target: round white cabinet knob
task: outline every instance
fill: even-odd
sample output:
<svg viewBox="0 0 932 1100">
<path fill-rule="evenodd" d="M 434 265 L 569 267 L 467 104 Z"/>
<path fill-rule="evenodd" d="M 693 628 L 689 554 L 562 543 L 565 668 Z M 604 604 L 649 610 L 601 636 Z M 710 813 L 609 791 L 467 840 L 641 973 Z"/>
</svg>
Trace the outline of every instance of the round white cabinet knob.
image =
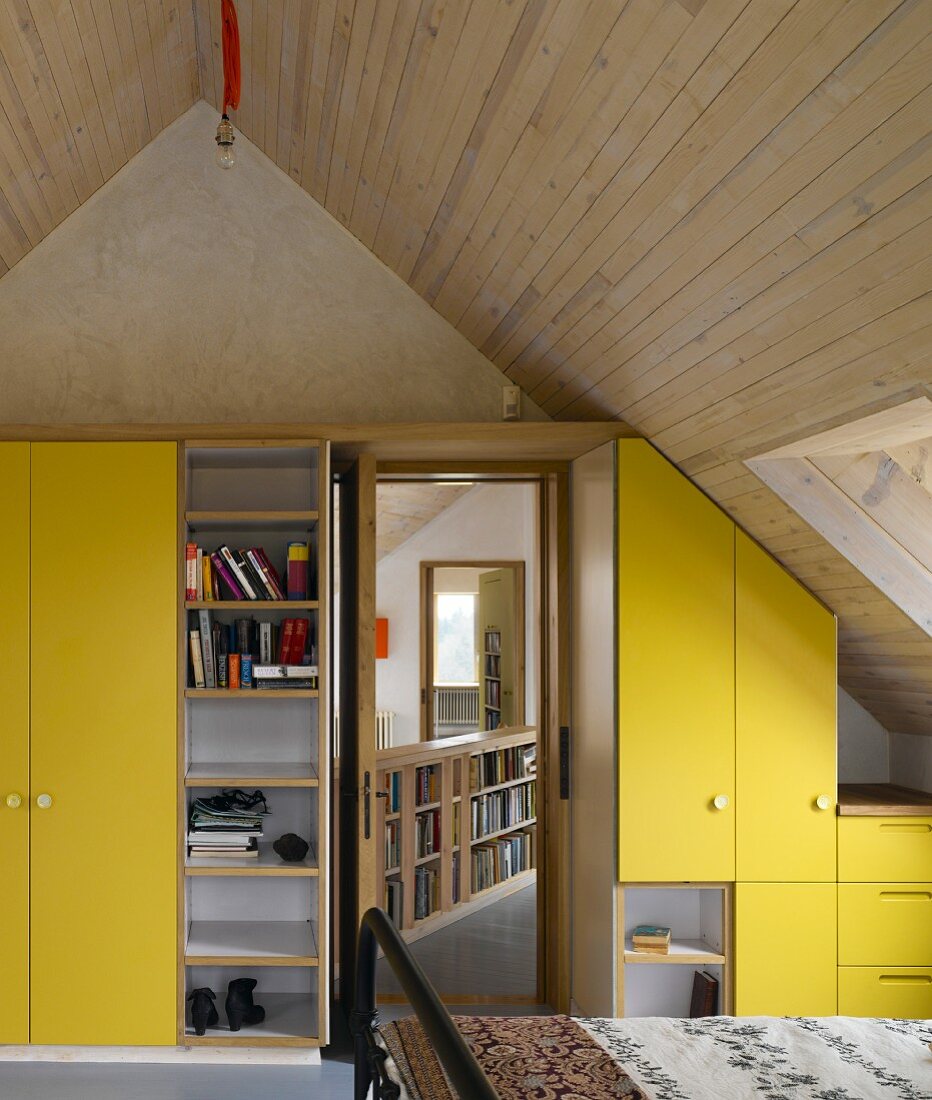
<svg viewBox="0 0 932 1100">
<path fill-rule="evenodd" d="M 719 794 L 714 797 L 713 801 L 713 805 L 716 810 L 722 810 L 728 807 L 729 803 L 729 799 L 727 795 L 723 794 Z"/>
<path fill-rule="evenodd" d="M 52 797 L 48 794 L 43 793 L 37 796 L 36 801 L 37 807 L 40 809 L 49 809 L 52 805 Z"/>
<path fill-rule="evenodd" d="M 8 808 L 13 809 L 19 808 L 22 803 L 22 797 L 17 793 L 14 792 L 7 795 L 5 801 Z"/>
<path fill-rule="evenodd" d="M 832 800 L 828 795 L 822 794 L 817 797 L 815 804 L 818 809 L 823 811 L 829 809 L 832 804 Z"/>
</svg>

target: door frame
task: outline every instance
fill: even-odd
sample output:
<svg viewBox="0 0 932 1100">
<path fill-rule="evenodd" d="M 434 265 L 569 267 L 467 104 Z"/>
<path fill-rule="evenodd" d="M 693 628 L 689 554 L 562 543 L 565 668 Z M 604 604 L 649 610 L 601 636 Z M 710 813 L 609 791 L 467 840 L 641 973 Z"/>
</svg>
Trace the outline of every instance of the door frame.
<svg viewBox="0 0 932 1100">
<path fill-rule="evenodd" d="M 419 566 L 420 616 L 420 742 L 436 740 L 432 735 L 433 725 L 433 702 L 434 636 L 433 632 L 434 575 L 435 569 L 454 568 L 497 569 L 512 568 L 516 574 L 516 602 L 515 619 L 521 626 L 520 641 L 515 648 L 515 676 L 517 712 L 520 716 L 515 725 L 524 725 L 526 702 L 526 658 L 527 654 L 526 621 L 526 562 L 515 560 L 446 560 L 442 561 L 420 561 Z"/>
</svg>

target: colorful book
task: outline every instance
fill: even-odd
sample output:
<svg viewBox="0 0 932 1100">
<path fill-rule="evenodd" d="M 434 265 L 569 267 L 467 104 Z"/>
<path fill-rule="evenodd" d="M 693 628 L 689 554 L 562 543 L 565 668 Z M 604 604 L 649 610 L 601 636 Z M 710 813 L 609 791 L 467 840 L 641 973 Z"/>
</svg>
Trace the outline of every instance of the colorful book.
<svg viewBox="0 0 932 1100">
<path fill-rule="evenodd" d="M 197 545 L 196 552 L 196 561 L 195 565 L 196 579 L 196 599 L 201 602 L 204 598 L 203 577 L 203 559 L 204 553 L 201 547 Z"/>
<path fill-rule="evenodd" d="M 255 550 L 251 549 L 247 549 L 241 552 L 247 560 L 259 582 L 261 583 L 264 593 L 269 599 L 273 600 L 277 599 L 275 591 L 265 574 L 262 563 Z"/>
<path fill-rule="evenodd" d="M 287 595 L 289 600 L 306 600 L 308 593 L 308 563 L 309 557 L 308 546 L 307 542 L 290 542 L 288 546 L 287 559 Z"/>
<path fill-rule="evenodd" d="M 275 598 L 281 600 L 286 599 L 286 594 L 278 573 L 272 564 L 263 547 L 253 548 L 263 566 L 264 574 L 275 592 Z"/>
<path fill-rule="evenodd" d="M 258 597 L 254 589 L 233 553 L 228 546 L 223 545 L 218 548 L 219 554 L 247 598 L 254 601 Z"/>
<path fill-rule="evenodd" d="M 205 688 L 216 688 L 217 684 L 216 675 L 216 668 L 213 649 L 213 634 L 210 611 L 200 609 L 198 613 L 199 623 L 199 631 L 202 654 L 204 683 Z"/>
<path fill-rule="evenodd" d="M 211 553 L 211 561 L 217 576 L 222 579 L 230 594 L 230 598 L 236 600 L 241 600 L 245 598 L 244 593 L 221 557 L 218 552 Z M 218 586 L 217 598 L 221 598 Z"/>
<path fill-rule="evenodd" d="M 307 641 L 309 623 L 307 619 L 302 618 L 295 620 L 290 650 L 288 659 L 283 663 L 294 665 L 302 665 Z"/>
<path fill-rule="evenodd" d="M 204 554 L 202 560 L 203 595 L 204 601 L 212 601 L 215 599 L 213 582 L 211 558 L 209 554 Z"/>
<path fill-rule="evenodd" d="M 291 618 L 283 620 L 280 636 L 278 659 L 278 664 L 289 664 L 293 634 L 296 620 Z"/>
<path fill-rule="evenodd" d="M 196 688 L 204 688 L 205 684 L 203 662 L 200 638 L 200 634 L 198 630 L 194 629 L 189 632 L 189 639 L 193 685 Z"/>
<path fill-rule="evenodd" d="M 185 548 L 186 591 L 185 598 L 188 601 L 194 601 L 197 597 L 197 548 L 196 544 L 192 542 L 187 542 Z"/>
</svg>

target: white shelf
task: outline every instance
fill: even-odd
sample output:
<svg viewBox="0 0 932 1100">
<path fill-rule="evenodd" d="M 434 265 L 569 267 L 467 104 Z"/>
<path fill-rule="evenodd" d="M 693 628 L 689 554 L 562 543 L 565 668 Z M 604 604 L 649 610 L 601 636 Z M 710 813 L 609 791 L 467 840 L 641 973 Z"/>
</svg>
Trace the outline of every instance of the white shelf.
<svg viewBox="0 0 932 1100">
<path fill-rule="evenodd" d="M 665 955 L 636 951 L 630 941 L 626 941 L 624 959 L 625 963 L 647 964 L 720 965 L 725 964 L 725 957 L 700 940 L 673 940 L 670 945 L 669 953 Z"/>
<path fill-rule="evenodd" d="M 258 786 L 307 787 L 318 786 L 318 776 L 314 767 L 309 763 L 237 762 L 207 762 L 189 764 L 185 782 L 186 787 L 227 786 Z"/>
<path fill-rule="evenodd" d="M 185 953 L 185 965 L 291 965 L 317 965 L 317 937 L 313 922 L 291 921 L 193 921 L 190 926 Z"/>
<path fill-rule="evenodd" d="M 197 1038 L 199 1044 L 209 1044 L 212 1039 L 229 1039 L 234 1037 L 240 1041 L 251 1039 L 314 1039 L 318 1038 L 316 1024 L 318 1007 L 316 994 L 304 993 L 265 993 L 257 989 L 254 994 L 255 1003 L 262 1006 L 266 1012 L 265 1020 L 260 1024 L 253 1026 L 245 1025 L 236 1033 L 230 1031 L 224 1009 L 224 994 L 218 993 L 216 1004 L 220 1020 L 218 1024 L 208 1028 L 204 1036 Z M 194 1029 L 188 1020 L 185 1030 L 185 1038 L 196 1039 Z"/>
<path fill-rule="evenodd" d="M 218 856 L 188 855 L 185 865 L 185 875 L 190 876 L 229 875 L 246 876 L 251 875 L 277 877 L 313 877 L 319 874 L 316 862 L 316 853 L 312 847 L 305 859 L 299 862 L 285 862 L 274 851 L 270 842 L 260 842 L 258 856 Z"/>
</svg>

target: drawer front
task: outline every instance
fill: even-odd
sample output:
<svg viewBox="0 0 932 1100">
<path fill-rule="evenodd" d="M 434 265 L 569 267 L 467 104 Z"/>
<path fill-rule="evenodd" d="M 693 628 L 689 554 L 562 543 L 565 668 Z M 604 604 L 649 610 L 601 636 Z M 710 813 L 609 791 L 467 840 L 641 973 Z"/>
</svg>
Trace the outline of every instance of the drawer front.
<svg viewBox="0 0 932 1100">
<path fill-rule="evenodd" d="M 838 821 L 838 878 L 840 882 L 911 882 L 932 880 L 932 817 L 840 817 Z"/>
<path fill-rule="evenodd" d="M 838 962 L 844 966 L 932 966 L 932 882 L 840 884 L 838 888 Z"/>
<path fill-rule="evenodd" d="M 838 969 L 838 1011 L 840 1015 L 908 1019 L 932 1019 L 932 968 L 908 967 L 867 967 L 843 966 Z"/>
</svg>

